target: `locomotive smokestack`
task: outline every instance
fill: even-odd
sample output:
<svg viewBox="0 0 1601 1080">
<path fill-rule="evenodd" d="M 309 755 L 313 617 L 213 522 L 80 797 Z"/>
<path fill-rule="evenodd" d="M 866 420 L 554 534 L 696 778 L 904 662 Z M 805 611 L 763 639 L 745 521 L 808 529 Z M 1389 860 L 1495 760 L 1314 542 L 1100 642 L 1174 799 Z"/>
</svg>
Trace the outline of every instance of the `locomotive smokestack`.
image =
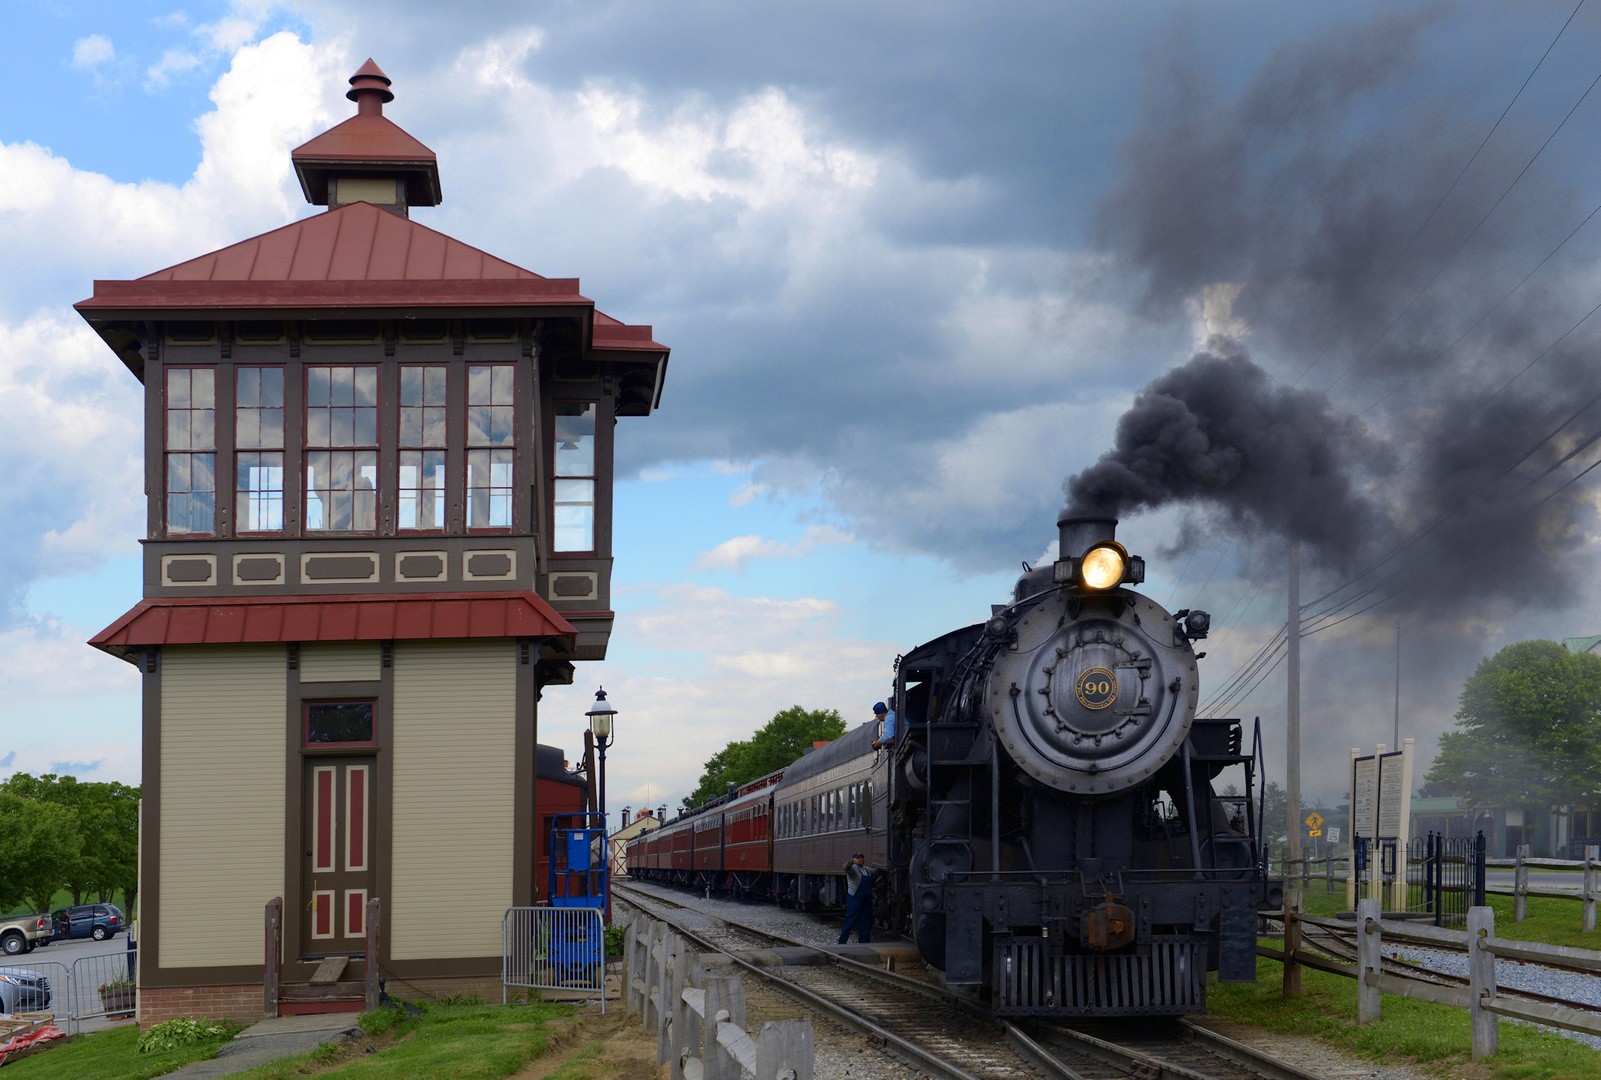
<svg viewBox="0 0 1601 1080">
<path fill-rule="evenodd" d="M 1077 516 L 1064 516 L 1058 520 L 1059 536 L 1059 548 L 1058 559 L 1079 558 L 1092 546 L 1103 541 L 1115 541 L 1115 532 L 1118 519 L 1111 517 Z"/>
</svg>

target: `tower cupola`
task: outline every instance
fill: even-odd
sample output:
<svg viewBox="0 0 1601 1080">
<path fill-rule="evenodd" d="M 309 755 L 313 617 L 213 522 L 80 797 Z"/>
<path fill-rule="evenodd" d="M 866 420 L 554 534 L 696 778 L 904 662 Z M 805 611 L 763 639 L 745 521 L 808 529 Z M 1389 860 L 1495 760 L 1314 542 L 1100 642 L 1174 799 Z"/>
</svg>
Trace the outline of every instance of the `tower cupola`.
<svg viewBox="0 0 1601 1080">
<path fill-rule="evenodd" d="M 391 81 L 370 57 L 349 80 L 351 87 L 346 96 L 357 104 L 357 114 L 292 151 L 291 158 L 307 202 L 335 209 L 353 202 L 367 202 L 407 217 L 411 206 L 436 206 L 442 201 L 436 154 L 385 116 L 383 106 L 394 99 Z"/>
</svg>

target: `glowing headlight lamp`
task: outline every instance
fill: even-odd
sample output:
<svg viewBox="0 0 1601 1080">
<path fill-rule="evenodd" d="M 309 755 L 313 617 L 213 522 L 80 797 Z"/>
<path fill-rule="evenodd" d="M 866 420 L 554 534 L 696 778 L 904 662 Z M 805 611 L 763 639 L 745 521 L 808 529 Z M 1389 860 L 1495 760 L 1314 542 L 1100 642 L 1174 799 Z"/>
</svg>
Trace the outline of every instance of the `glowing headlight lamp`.
<svg viewBox="0 0 1601 1080">
<path fill-rule="evenodd" d="M 1086 591 L 1100 592 L 1112 589 L 1122 584 L 1138 584 L 1144 581 L 1145 564 L 1143 558 L 1129 556 L 1125 548 L 1114 541 L 1103 541 L 1093 545 L 1078 558 L 1059 560 L 1055 579 L 1060 583 L 1071 583 Z"/>
</svg>

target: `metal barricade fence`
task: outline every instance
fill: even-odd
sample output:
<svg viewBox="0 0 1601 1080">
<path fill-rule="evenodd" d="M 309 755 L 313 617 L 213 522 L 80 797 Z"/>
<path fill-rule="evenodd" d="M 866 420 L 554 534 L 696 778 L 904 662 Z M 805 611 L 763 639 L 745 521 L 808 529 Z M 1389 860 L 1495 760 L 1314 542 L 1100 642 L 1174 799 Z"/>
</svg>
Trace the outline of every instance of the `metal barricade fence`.
<svg viewBox="0 0 1601 1080">
<path fill-rule="evenodd" d="M 600 999 L 602 1013 L 605 1009 L 605 940 L 603 912 L 598 908 L 516 907 L 508 909 L 503 918 L 503 1003 L 513 987 L 535 990 L 558 990 L 591 993 Z"/>
<path fill-rule="evenodd" d="M 36 961 L 29 955 L 19 954 L 0 958 L 0 974 L 11 975 L 16 981 L 8 988 L 7 999 L 18 1001 L 18 1011 L 49 1012 L 62 1013 L 62 1004 L 70 995 L 71 976 L 67 965 L 53 961 Z"/>
<path fill-rule="evenodd" d="M 91 1018 L 133 1013 L 135 1006 L 134 980 L 136 971 L 130 963 L 132 956 L 131 950 L 123 949 L 116 952 L 80 957 L 73 962 L 69 989 L 69 1015 L 73 1022 Z"/>
</svg>

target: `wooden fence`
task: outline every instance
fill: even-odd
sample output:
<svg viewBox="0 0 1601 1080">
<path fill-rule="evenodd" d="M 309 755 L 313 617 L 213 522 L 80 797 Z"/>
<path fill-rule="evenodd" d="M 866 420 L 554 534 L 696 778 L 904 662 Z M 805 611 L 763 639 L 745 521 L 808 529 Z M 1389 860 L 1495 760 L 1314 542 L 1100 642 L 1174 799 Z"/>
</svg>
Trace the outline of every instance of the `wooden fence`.
<svg viewBox="0 0 1601 1080">
<path fill-rule="evenodd" d="M 1471 1019 L 1472 1056 L 1475 1060 L 1497 1052 L 1499 1017 L 1503 1016 L 1593 1035 L 1601 1035 L 1601 1014 L 1499 995 L 1496 978 L 1495 958 L 1596 974 L 1601 973 L 1601 952 L 1532 942 L 1512 941 L 1495 937 L 1493 908 L 1470 907 L 1466 932 L 1412 922 L 1383 919 L 1380 899 L 1358 900 L 1355 923 L 1308 916 L 1292 909 L 1285 913 L 1285 949 L 1259 945 L 1257 953 L 1283 962 L 1286 997 L 1300 991 L 1300 965 L 1358 980 L 1357 1022 L 1362 1025 L 1380 1019 L 1380 995 L 1385 993 L 1467 1008 Z M 1467 951 L 1469 959 L 1467 987 L 1384 972 L 1381 968 L 1382 946 L 1388 940 Z M 1302 927 L 1313 926 L 1348 934 L 1357 934 L 1357 962 L 1353 965 L 1304 948 Z"/>
<path fill-rule="evenodd" d="M 1582 901 L 1582 928 L 1586 933 L 1597 929 L 1597 901 L 1601 896 L 1601 847 L 1592 845 L 1585 848 L 1585 859 L 1571 860 L 1529 857 L 1530 845 L 1520 845 L 1514 859 L 1486 859 L 1486 866 L 1514 870 L 1513 887 L 1489 886 L 1487 892 L 1513 896 L 1513 922 L 1523 922 L 1527 917 L 1527 904 L 1529 896 Z M 1583 870 L 1581 890 L 1546 888 L 1528 885 L 1528 873 L 1531 868 L 1540 869 Z"/>
<path fill-rule="evenodd" d="M 638 911 L 625 925 L 625 994 L 627 1010 L 640 1012 L 645 1029 L 658 1032 L 658 1064 L 671 1062 L 671 1080 L 737 1080 L 747 1071 L 758 1080 L 812 1080 L 814 1055 L 813 1033 L 810 1020 L 767 1021 L 754 1038 L 745 1030 L 746 1014 L 743 981 L 737 976 L 706 976 L 698 953 L 664 923 Z"/>
</svg>

